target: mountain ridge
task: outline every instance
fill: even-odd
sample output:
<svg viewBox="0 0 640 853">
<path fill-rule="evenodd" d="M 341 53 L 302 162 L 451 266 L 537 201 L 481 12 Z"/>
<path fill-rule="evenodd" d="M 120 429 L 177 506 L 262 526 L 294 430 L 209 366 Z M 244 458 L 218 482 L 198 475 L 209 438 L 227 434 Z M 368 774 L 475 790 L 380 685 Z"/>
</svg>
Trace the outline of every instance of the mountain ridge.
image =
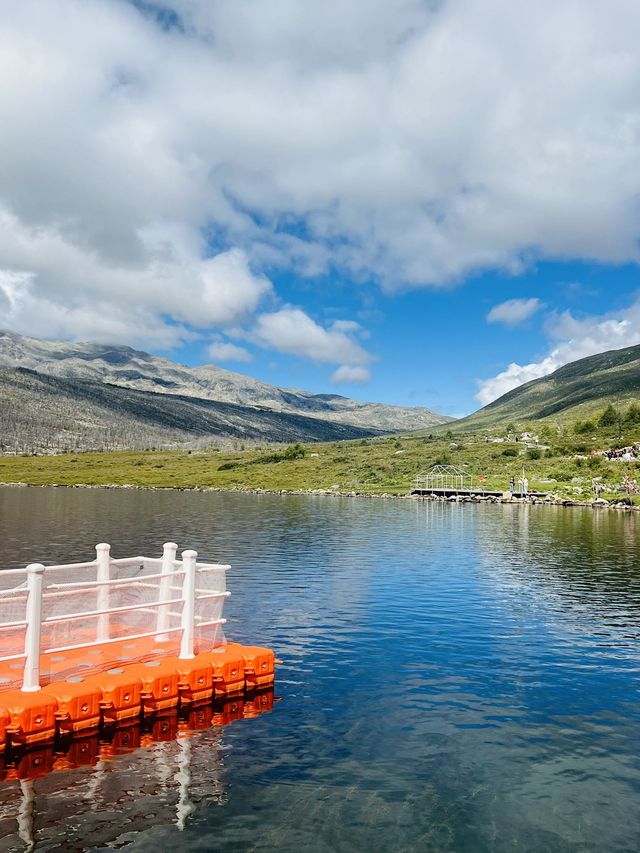
<svg viewBox="0 0 640 853">
<path fill-rule="evenodd" d="M 254 442 L 327 441 L 360 438 L 395 432 L 402 432 L 451 420 L 425 409 L 409 409 L 378 404 L 359 403 L 336 394 L 315 395 L 295 389 L 282 389 L 210 364 L 190 368 L 131 347 L 46 341 L 0 330 L 0 452 L 32 452 L 93 449 L 136 449 L 154 446 L 177 447 L 204 441 L 244 440 Z"/>
<path fill-rule="evenodd" d="M 562 422 L 587 416 L 611 403 L 624 405 L 637 400 L 640 395 L 640 344 L 603 352 L 567 363 L 546 376 L 532 380 L 511 390 L 479 410 L 456 422 L 454 426 L 469 428 L 473 430 L 501 426 L 511 421 L 541 421 L 554 419 Z"/>
<path fill-rule="evenodd" d="M 408 431 L 454 420 L 425 408 L 410 408 L 373 403 L 360 403 L 340 395 L 326 394 L 317 395 L 295 389 L 284 389 L 211 364 L 190 367 L 126 346 L 45 341 L 0 330 L 0 366 L 12 368 L 25 367 L 47 375 L 107 382 L 136 390 L 175 394 L 241 405 L 257 405 L 274 410 L 313 417 L 377 431 Z"/>
</svg>

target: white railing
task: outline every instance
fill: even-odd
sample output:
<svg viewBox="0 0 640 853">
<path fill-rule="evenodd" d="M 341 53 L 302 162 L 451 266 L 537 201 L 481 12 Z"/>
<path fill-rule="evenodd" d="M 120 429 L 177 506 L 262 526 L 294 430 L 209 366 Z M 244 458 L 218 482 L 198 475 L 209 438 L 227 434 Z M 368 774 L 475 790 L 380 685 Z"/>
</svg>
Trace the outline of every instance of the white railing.
<svg viewBox="0 0 640 853">
<path fill-rule="evenodd" d="M 23 569 L 0 571 L 0 665 L 24 660 L 22 687 L 23 692 L 34 692 L 41 688 L 41 661 L 50 655 L 152 637 L 159 644 L 158 651 L 165 652 L 172 636 L 179 645 L 179 658 L 188 660 L 195 656 L 196 638 L 207 634 L 202 629 L 218 628 L 227 622 L 221 617 L 224 600 L 230 593 L 226 591 L 225 574 L 229 567 L 225 565 L 197 563 L 197 551 L 183 550 L 181 561 L 176 559 L 178 545 L 171 543 L 164 544 L 162 558 L 143 557 L 111 559 L 109 544 L 103 543 L 96 546 L 96 561 L 46 567 L 36 562 Z M 66 642 L 57 638 L 56 627 L 62 629 Z M 13 648 L 2 647 L 2 639 L 13 641 Z M 217 601 L 217 614 L 210 613 Z M 70 636 L 76 625 L 78 636 Z M 23 630 L 23 644 L 18 633 Z"/>
</svg>

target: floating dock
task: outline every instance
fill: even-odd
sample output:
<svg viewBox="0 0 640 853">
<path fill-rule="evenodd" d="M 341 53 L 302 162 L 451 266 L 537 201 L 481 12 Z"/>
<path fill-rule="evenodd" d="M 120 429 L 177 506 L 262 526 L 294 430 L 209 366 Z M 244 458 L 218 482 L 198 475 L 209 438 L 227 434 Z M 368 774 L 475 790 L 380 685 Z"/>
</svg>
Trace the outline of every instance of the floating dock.
<svg viewBox="0 0 640 853">
<path fill-rule="evenodd" d="M 226 565 L 199 563 L 195 551 L 185 550 L 178 561 L 176 543 L 165 543 L 162 558 L 141 557 L 112 559 L 109 544 L 97 544 L 95 561 L 46 567 L 41 564 L 0 572 L 0 753 L 53 743 L 62 738 L 91 735 L 111 727 L 134 725 L 153 716 L 191 708 L 270 687 L 274 683 L 276 658 L 272 649 L 226 642 L 222 612 L 226 596 Z"/>
</svg>

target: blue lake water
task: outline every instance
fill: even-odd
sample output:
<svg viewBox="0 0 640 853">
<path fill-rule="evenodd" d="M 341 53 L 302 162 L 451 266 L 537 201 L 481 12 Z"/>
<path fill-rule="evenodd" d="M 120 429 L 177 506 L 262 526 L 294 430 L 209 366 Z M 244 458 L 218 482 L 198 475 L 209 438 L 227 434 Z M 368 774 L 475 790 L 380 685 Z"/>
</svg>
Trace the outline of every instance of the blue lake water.
<svg viewBox="0 0 640 853">
<path fill-rule="evenodd" d="M 230 564 L 227 636 L 233 640 L 271 645 L 285 662 L 277 671 L 276 696 L 273 712 L 194 735 L 186 746 L 176 741 L 126 753 L 109 764 L 56 774 L 33 782 L 35 849 L 81 849 L 280 851 L 636 851 L 640 849 L 640 553 L 637 515 L 556 507 L 458 506 L 401 501 L 158 491 L 0 488 L 0 562 L 5 569 L 33 561 L 58 562 L 89 558 L 96 541 L 111 541 L 115 556 L 158 553 L 166 539 Z M 0 785 L 0 850 L 27 850 L 17 824 L 21 790 L 15 781 Z M 191 786 L 182 830 L 176 824 L 182 794 Z M 180 786 L 180 772 L 189 766 L 189 785 Z"/>
</svg>

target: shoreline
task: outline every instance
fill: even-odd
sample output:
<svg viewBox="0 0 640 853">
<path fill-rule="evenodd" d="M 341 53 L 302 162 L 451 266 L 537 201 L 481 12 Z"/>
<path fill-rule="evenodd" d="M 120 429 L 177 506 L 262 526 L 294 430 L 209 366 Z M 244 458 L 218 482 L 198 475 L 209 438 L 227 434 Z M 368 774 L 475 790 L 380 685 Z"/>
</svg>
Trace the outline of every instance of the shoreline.
<svg viewBox="0 0 640 853">
<path fill-rule="evenodd" d="M 640 506 L 627 503 L 623 500 L 610 502 L 603 499 L 584 501 L 551 496 L 546 498 L 521 498 L 452 496 L 448 497 L 434 496 L 420 496 L 409 494 L 348 492 L 326 489 L 271 489 L 256 487 L 230 487 L 208 486 L 204 487 L 158 486 L 141 486 L 133 484 L 92 484 L 76 483 L 72 484 L 46 483 L 38 484 L 19 482 L 0 482 L 0 487 L 31 488 L 100 489 L 113 489 L 155 491 L 193 492 L 206 493 L 210 492 L 260 495 L 289 496 L 359 498 L 385 500 L 406 500 L 422 503 L 497 504 L 519 506 L 555 506 L 588 508 L 596 510 L 609 509 L 619 511 L 640 512 Z"/>
</svg>

